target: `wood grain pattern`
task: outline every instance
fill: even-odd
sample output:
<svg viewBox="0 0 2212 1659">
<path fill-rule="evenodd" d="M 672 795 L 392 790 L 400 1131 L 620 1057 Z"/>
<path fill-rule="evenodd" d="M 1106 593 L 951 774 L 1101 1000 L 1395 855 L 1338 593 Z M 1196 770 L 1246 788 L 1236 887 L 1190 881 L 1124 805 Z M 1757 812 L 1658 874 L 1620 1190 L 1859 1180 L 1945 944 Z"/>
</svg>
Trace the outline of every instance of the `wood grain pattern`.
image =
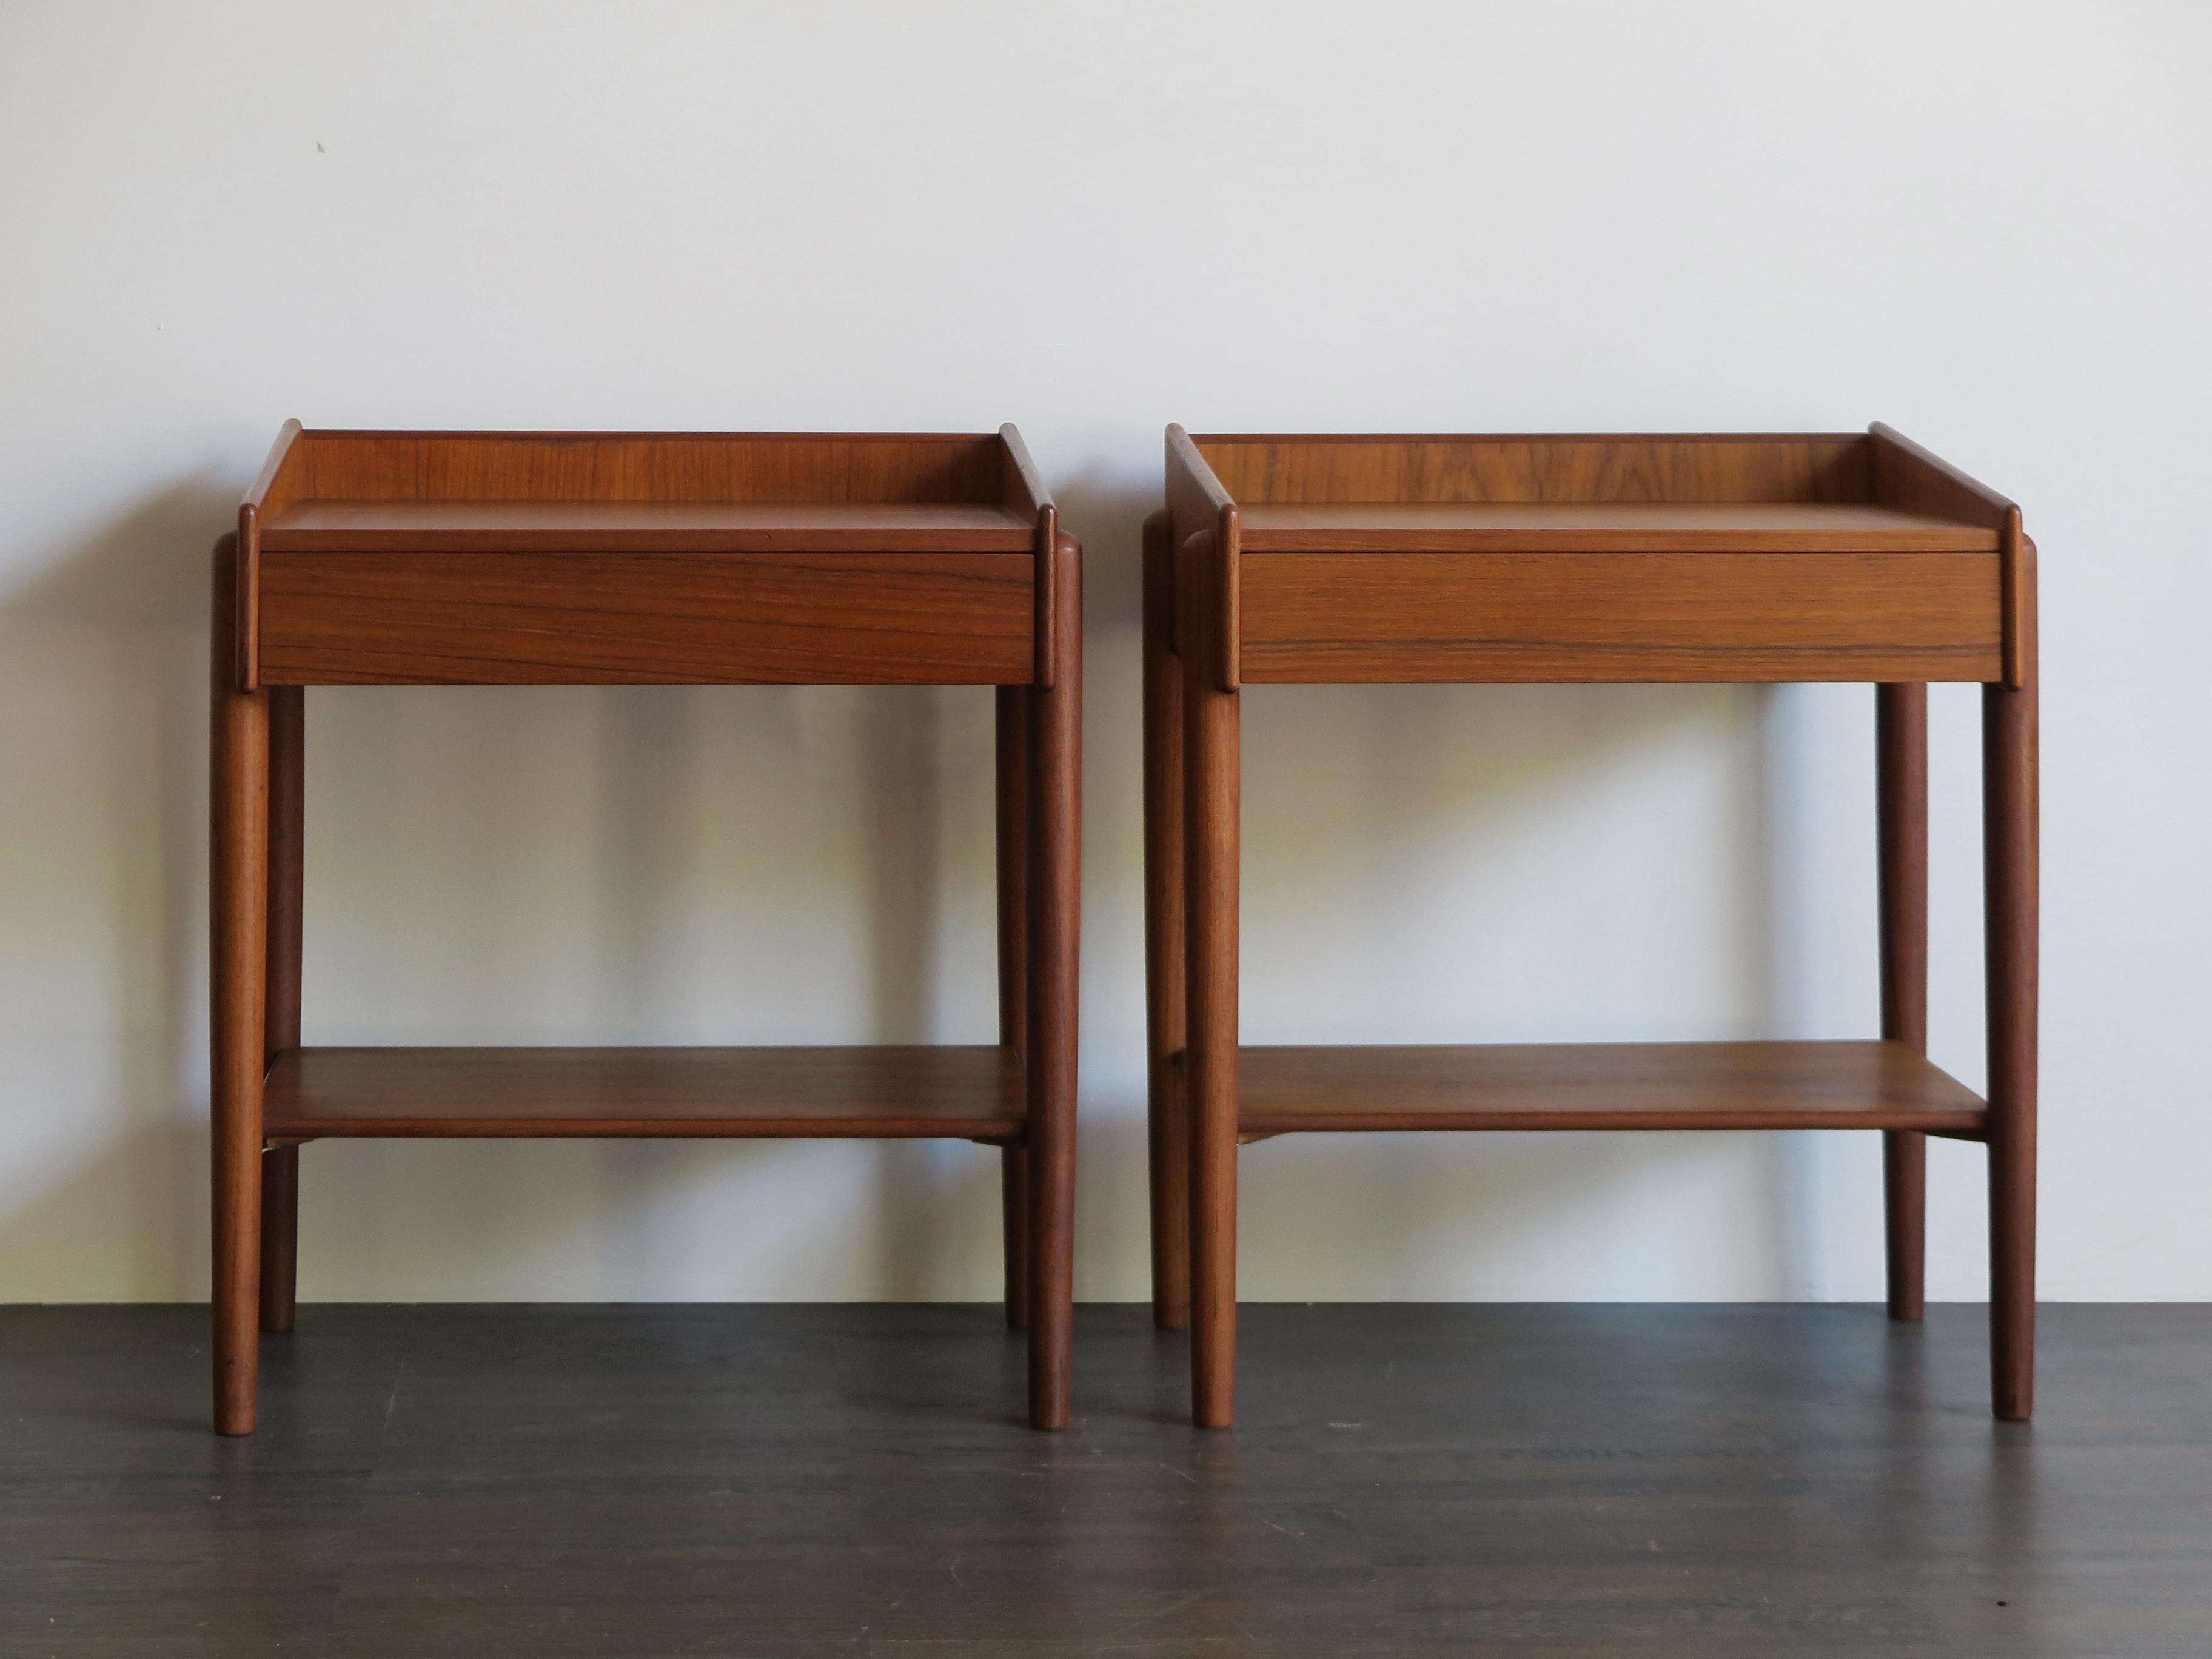
<svg viewBox="0 0 2212 1659">
<path fill-rule="evenodd" d="M 1927 1046 L 1928 902 L 1927 692 L 1924 684 L 1885 684 L 1877 687 L 1877 822 L 1881 1036 L 1924 1055 Z M 1884 1134 L 1884 1181 L 1887 1310 L 1892 1319 L 1917 1322 L 1924 1314 L 1926 1146 L 1923 1134 L 1895 1129 Z"/>
<path fill-rule="evenodd" d="M 210 780 L 211 1291 L 214 1421 L 219 1434 L 252 1433 L 257 1410 L 263 1087 L 265 1047 L 269 787 L 268 693 L 240 690 L 234 629 L 240 538 L 227 534 L 216 544 L 213 564 Z"/>
<path fill-rule="evenodd" d="M 1998 677 L 2002 635 L 1997 556 L 1993 553 L 1247 553 L 1243 561 L 1243 678 L 1253 682 L 1562 682 L 1980 681 Z"/>
<path fill-rule="evenodd" d="M 1001 503 L 1005 483 L 1003 445 L 997 434 L 835 434 L 458 432 L 308 430 L 301 434 L 302 499 L 335 500 L 814 503 Z"/>
<path fill-rule="evenodd" d="M 1230 498 L 1243 506 L 1370 502 L 1849 502 L 1871 500 L 1869 444 L 1865 435 L 1848 434 L 1198 434 L 1192 441 Z"/>
<path fill-rule="evenodd" d="M 1903 1043 L 1865 1041 L 1676 1043 L 1245 1048 L 1240 1052 L 1239 1129 L 1255 1133 L 1325 1131 L 1805 1128 L 1911 1127 L 1950 1135 L 1978 1136 L 1984 1120 L 1984 1102 Z"/>
<path fill-rule="evenodd" d="M 1050 683 L 1051 635 L 1037 620 L 1049 612 L 1057 511 L 1018 433 L 928 434 L 448 433 L 302 430 L 291 422 L 240 513 L 244 569 L 236 593 L 240 684 L 343 684 L 543 683 Z M 647 556 L 690 556 L 687 566 L 627 562 Z M 865 571 L 840 557 L 882 556 Z M 580 635 L 576 611 L 600 613 Z"/>
<path fill-rule="evenodd" d="M 272 1140 L 330 1137 L 469 1137 L 961 1138 L 988 1142 L 1018 1142 L 1024 1133 L 1024 1070 L 1018 1053 L 1001 1047 L 888 1046 L 795 1048 L 301 1048 L 277 1056 L 265 1082 L 264 1133 Z"/>
<path fill-rule="evenodd" d="M 1036 522 L 996 504 L 807 503 L 787 504 L 611 501 L 318 501 L 298 503 L 262 521 L 263 549 L 291 552 L 490 553 L 745 552 L 1024 552 L 1030 550 Z"/>
<path fill-rule="evenodd" d="M 1239 504 L 1243 547 L 1249 553 L 1304 551 L 1678 552 L 1681 553 L 1996 551 L 1997 530 L 1869 503 L 1475 502 L 1453 505 L 1387 503 L 1303 505 Z"/>
<path fill-rule="evenodd" d="M 263 557 L 261 675 L 267 684 L 1024 684 L 1033 678 L 1033 559 L 1025 554 L 603 554 L 297 553 L 270 550 Z"/>
</svg>

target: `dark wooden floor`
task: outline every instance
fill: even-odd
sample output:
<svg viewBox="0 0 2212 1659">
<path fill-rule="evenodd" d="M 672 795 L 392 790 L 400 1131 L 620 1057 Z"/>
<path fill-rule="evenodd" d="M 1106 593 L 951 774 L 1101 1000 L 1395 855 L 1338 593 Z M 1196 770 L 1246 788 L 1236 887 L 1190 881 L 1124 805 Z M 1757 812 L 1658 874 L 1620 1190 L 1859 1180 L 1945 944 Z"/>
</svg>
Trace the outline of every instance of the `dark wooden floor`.
<svg viewBox="0 0 2212 1659">
<path fill-rule="evenodd" d="M 0 1310 L 0 1654 L 104 1655 L 1361 1655 L 1522 1649 L 1551 1655 L 2200 1656 L 2212 1652 L 2212 1308 L 2046 1309 L 2039 1421 L 2015 1429 L 1987 1418 L 1982 1310 L 1939 1307 L 1917 1331 L 1846 1307 L 1248 1307 L 1239 1429 L 1201 1434 L 1183 1423 L 1185 1347 L 1127 1307 L 1079 1311 L 1076 1426 L 1057 1437 L 1020 1427 L 1021 1352 L 991 1309 L 692 1307 L 307 1308 L 296 1337 L 267 1340 L 260 1435 L 224 1443 L 206 1432 L 204 1314 L 192 1308 Z"/>
</svg>

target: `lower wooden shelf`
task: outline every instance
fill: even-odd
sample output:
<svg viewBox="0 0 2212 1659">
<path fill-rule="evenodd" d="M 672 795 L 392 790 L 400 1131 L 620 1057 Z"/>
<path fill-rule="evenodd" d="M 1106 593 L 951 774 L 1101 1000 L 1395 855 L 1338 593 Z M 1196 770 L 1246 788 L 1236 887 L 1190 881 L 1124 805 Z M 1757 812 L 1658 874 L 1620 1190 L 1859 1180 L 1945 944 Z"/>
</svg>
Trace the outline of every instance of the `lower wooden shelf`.
<svg viewBox="0 0 2212 1659">
<path fill-rule="evenodd" d="M 486 1137 L 951 1138 L 1018 1144 L 1025 1126 L 1024 1066 L 1014 1049 L 978 1046 L 863 1046 L 780 1048 L 306 1048 L 282 1052 L 268 1068 L 264 1091 L 264 1139 L 279 1142 L 331 1137 Z"/>
<path fill-rule="evenodd" d="M 1892 1041 L 1340 1047 L 1246 1047 L 1239 1049 L 1239 1133 L 1249 1137 L 1314 1131 L 1905 1128 L 1975 1139 L 1983 1136 L 1986 1103 L 1914 1050 Z"/>
</svg>

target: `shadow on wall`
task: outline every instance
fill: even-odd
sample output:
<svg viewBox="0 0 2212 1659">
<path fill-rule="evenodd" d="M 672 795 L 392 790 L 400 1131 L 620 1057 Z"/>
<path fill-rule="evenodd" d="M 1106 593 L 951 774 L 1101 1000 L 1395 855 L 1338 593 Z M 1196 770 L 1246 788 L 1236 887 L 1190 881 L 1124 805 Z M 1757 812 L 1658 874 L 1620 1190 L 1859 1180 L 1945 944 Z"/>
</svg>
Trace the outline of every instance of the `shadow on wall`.
<svg viewBox="0 0 2212 1659">
<path fill-rule="evenodd" d="M 29 1297 L 199 1297 L 206 1274 L 204 962 L 207 550 L 235 513 L 235 487 L 198 477 L 152 495 L 0 600 L 0 754 L 1 934 L 0 990 L 9 1062 L 0 1079 L 0 1145 L 9 1149 L 0 1187 L 0 1295 Z"/>
<path fill-rule="evenodd" d="M 1778 871 L 1763 687 L 1253 687 L 1245 696 L 1243 1033 L 1251 1043 L 1668 1041 L 1788 1035 L 1778 996 Z M 1557 1135 L 1291 1138 L 1246 1157 L 1247 1238 L 1271 1240 L 1246 1294 L 1295 1298 L 1316 1279 L 1351 1297 L 1571 1299 L 1599 1282 L 1607 1300 L 1710 1294 L 1770 1299 L 1804 1293 L 1816 1272 L 1803 1149 L 1795 1136 Z"/>
<path fill-rule="evenodd" d="M 322 692 L 311 699 L 307 1034 L 319 1042 L 981 1042 L 994 1030 L 990 697 L 968 690 L 624 688 Z M 155 495 L 5 601 L 12 808 L 8 975 L 32 976 L 9 999 L 52 1034 L 37 1067 L 0 1105 L 17 1179 L 0 1186 L 0 1296 L 198 1298 L 205 1287 L 205 550 L 231 520 L 236 489 L 195 479 Z M 1477 1040 L 1530 1035 L 1482 998 L 1423 983 L 1422 964 L 1462 961 L 1468 984 L 1495 975 L 1480 871 L 1448 916 L 1395 876 L 1449 861 L 1454 845 L 1510 848 L 1626 760 L 1718 735 L 1729 917 L 1711 988 L 1747 1030 L 1773 1018 L 1765 776 L 1744 691 L 1407 687 L 1257 692 L 1247 723 L 1248 1034 L 1282 1041 L 1266 1000 L 1304 980 L 1356 1040 Z M 582 1148 L 328 1146 L 308 1152 L 303 1289 L 309 1294 L 992 1297 L 999 1277 L 995 1158 L 957 1145 L 811 1148 L 599 1144 Z M 1066 524 L 1087 546 L 1085 1115 L 1083 1211 L 1083 1294 L 1136 1296 L 1144 1285 L 1139 769 L 1139 527 L 1156 497 L 1091 472 L 1059 489 Z M 1594 1197 L 1686 1156 L 1683 1147 L 1578 1142 L 1488 1164 L 1476 1185 Z M 1510 1258 L 1511 1239 L 1407 1201 L 1374 1247 L 1408 1263 L 1445 1242 Z M 1540 859 L 1497 878 L 1551 903 L 1575 884 Z M 1335 1143 L 1358 1164 L 1367 1214 L 1397 1152 Z"/>
<path fill-rule="evenodd" d="M 1779 703 L 1767 687 L 1252 687 L 1244 699 L 1244 1038 L 1249 1042 L 1427 1042 L 1665 1039 L 1786 1034 L 1777 910 L 1790 884 L 1773 807 Z M 1727 1295 L 1782 1296 L 1813 1280 L 1803 1146 L 1798 1137 L 1292 1138 L 1245 1158 L 1247 1258 L 1246 1294 L 1301 1297 L 1316 1280 L 1342 1295 L 1417 1296 L 1563 1294 L 1601 1274 L 1640 1295 L 1681 1294 L 1683 1257 L 1668 1246 L 1692 1237 Z M 1067 521 L 1092 552 L 1091 634 L 1115 629 L 1113 769 L 1091 744 L 1092 785 L 1136 775 L 1137 528 L 1155 495 L 1060 489 Z M 1689 1226 L 1655 1212 L 1649 1271 L 1592 1267 L 1589 1245 L 1558 1236 L 1651 1196 L 1708 1206 Z M 1141 1109 L 1141 1079 L 1121 1066 L 1085 1095 L 1087 1111 Z M 1135 824 L 1131 812 L 1125 875 L 1112 902 L 1134 905 Z M 1525 1247 L 1550 1234 L 1550 1264 Z"/>
</svg>

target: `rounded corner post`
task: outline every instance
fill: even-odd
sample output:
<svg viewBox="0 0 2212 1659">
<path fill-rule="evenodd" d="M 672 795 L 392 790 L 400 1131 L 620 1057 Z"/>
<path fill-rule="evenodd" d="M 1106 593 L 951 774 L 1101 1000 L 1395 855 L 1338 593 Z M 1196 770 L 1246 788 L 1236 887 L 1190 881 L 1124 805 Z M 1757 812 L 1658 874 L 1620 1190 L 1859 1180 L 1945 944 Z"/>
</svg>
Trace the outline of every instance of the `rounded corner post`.
<svg viewBox="0 0 2212 1659">
<path fill-rule="evenodd" d="M 211 1316 L 215 1427 L 224 1435 L 250 1434 L 255 1425 L 258 1384 L 263 1081 L 266 1058 L 266 964 L 270 787 L 268 694 L 240 685 L 236 651 L 237 611 L 229 602 L 237 589 L 241 540 L 227 537 L 216 547 L 211 647 L 210 842 L 210 945 Z"/>
<path fill-rule="evenodd" d="M 1059 593 L 1060 533 L 1056 505 L 1048 501 L 1038 507 L 1035 556 L 1034 652 L 1034 680 L 1038 690 L 1052 690 L 1060 672 L 1060 641 L 1057 618 L 1060 604 Z"/>
<path fill-rule="evenodd" d="M 236 553 L 229 604 L 236 682 L 241 690 L 250 692 L 258 690 L 258 620 L 260 556 L 258 507 L 249 501 L 240 505 L 235 542 Z"/>
<path fill-rule="evenodd" d="M 2008 653 L 2017 641 L 2016 679 L 1983 686 L 1984 797 L 1992 1387 L 1993 1414 L 2001 1420 L 2025 1421 L 2033 1410 L 2035 1319 L 2039 859 L 2039 663 L 2034 547 L 2020 532 L 2016 508 L 2009 517 L 2006 540 L 2013 576 L 2008 616 Z"/>
<path fill-rule="evenodd" d="M 264 1009 L 264 1068 L 301 1042 L 304 837 L 304 688 L 297 684 L 266 687 L 269 788 Z M 296 1322 L 296 1272 L 300 1146 L 272 1145 L 261 1153 L 259 1304 L 260 1329 L 268 1334 L 290 1333 Z"/>
<path fill-rule="evenodd" d="M 1220 685 L 1224 691 L 1234 693 L 1241 689 L 1241 574 L 1239 512 L 1235 501 L 1226 501 L 1218 509 L 1216 549 L 1218 567 L 1217 608 L 1219 618 Z"/>
<path fill-rule="evenodd" d="M 2005 508 L 2000 534 L 2000 568 L 2002 644 L 2003 684 L 2008 690 L 2020 690 L 2031 670 L 2030 659 L 2033 652 L 2033 544 L 2025 535 L 2021 509 L 2009 503 Z"/>
<path fill-rule="evenodd" d="M 1030 1417 L 1037 1430 L 1062 1430 L 1070 1420 L 1079 939 L 1082 599 L 1080 550 L 1072 538 L 1054 535 L 1042 550 L 1055 571 L 1049 623 L 1054 641 L 1054 679 L 1028 692 L 1027 929 L 1030 971 L 1024 1071 L 1028 1111 L 1027 1158 Z"/>
<path fill-rule="evenodd" d="M 1004 684 L 995 690 L 995 752 L 994 763 L 1000 1038 L 1001 1047 L 1023 1055 L 1028 1044 L 1028 688 Z M 1001 1148 L 1005 1319 L 1010 1329 L 1026 1330 L 1029 1320 L 1029 1249 L 1028 1147 L 1025 1142 Z"/>
<path fill-rule="evenodd" d="M 1184 672 L 1185 1097 L 1189 1131 L 1191 1352 L 1194 1421 L 1203 1427 L 1227 1427 L 1233 1421 L 1236 1328 L 1240 703 L 1223 662 L 1224 574 L 1215 530 L 1196 532 L 1179 549 L 1179 614 L 1188 618 Z"/>
<path fill-rule="evenodd" d="M 1189 1130 L 1182 1062 L 1185 1043 L 1183 839 L 1183 675 L 1174 642 L 1175 550 L 1170 512 L 1164 506 L 1149 515 L 1142 526 L 1143 787 L 1146 972 L 1148 1179 L 1154 1324 L 1163 1329 L 1186 1329 L 1189 1322 Z"/>
</svg>

